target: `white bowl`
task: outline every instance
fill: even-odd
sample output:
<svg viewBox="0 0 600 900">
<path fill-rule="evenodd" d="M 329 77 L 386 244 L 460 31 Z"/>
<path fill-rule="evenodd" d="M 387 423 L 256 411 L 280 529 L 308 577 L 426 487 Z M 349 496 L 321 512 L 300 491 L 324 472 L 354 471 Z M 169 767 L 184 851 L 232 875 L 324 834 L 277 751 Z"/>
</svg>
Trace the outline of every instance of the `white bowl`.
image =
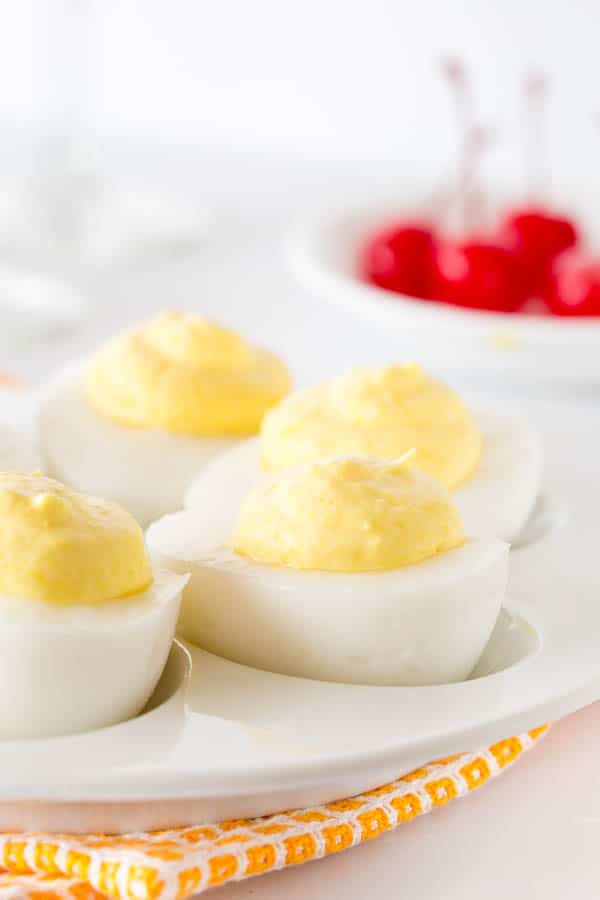
<svg viewBox="0 0 600 900">
<path fill-rule="evenodd" d="M 565 319 L 541 314 L 507 314 L 461 308 L 435 301 L 426 301 L 386 291 L 362 281 L 358 274 L 358 254 L 366 239 L 374 230 L 402 216 L 402 207 L 383 204 L 371 208 L 329 213 L 295 225 L 287 237 L 286 258 L 294 275 L 310 293 L 338 305 L 342 309 L 384 327 L 387 333 L 397 339 L 398 352 L 413 358 L 417 346 L 419 360 L 429 365 L 470 372 L 476 371 L 504 378 L 508 376 L 537 381 L 579 383 L 600 380 L 600 318 Z"/>
</svg>

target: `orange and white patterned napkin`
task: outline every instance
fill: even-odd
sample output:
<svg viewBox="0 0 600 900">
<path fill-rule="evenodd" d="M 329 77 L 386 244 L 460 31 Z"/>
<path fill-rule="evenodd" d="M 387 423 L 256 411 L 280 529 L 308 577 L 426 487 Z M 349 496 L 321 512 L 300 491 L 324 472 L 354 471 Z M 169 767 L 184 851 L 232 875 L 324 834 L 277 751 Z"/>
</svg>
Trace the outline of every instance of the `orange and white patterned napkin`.
<svg viewBox="0 0 600 900">
<path fill-rule="evenodd" d="M 358 845 L 479 788 L 509 767 L 547 731 L 546 725 L 516 737 L 508 738 L 476 753 L 466 753 L 430 763 L 383 786 L 360 795 L 316 807 L 248 820 L 238 820 L 150 833 L 140 833 L 117 836 L 95 835 L 0 834 L 0 900 L 98 900 L 106 896 L 120 900 L 179 900 L 212 887 L 316 859 Z"/>
</svg>

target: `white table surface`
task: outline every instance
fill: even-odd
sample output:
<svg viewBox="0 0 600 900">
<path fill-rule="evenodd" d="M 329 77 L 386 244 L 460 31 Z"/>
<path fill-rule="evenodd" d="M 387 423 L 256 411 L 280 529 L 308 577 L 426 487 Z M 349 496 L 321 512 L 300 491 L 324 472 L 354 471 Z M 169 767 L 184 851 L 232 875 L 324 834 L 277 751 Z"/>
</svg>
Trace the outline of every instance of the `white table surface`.
<svg viewBox="0 0 600 900">
<path fill-rule="evenodd" d="M 346 853 L 220 889 L 221 900 L 306 900 L 327 900 L 336 895 L 346 900 L 418 898 L 422 900 L 504 900 L 511 898 L 534 900 L 598 900 L 600 879 L 600 773 L 597 765 L 600 754 L 600 704 L 596 704 L 555 725 L 550 734 L 512 769 L 478 792 Z"/>
<path fill-rule="evenodd" d="M 599 703 L 556 725 L 548 737 L 506 774 L 480 791 L 379 839 L 342 855 L 220 889 L 222 900 L 232 898 L 326 900 L 337 894 L 351 900 L 376 896 L 378 900 L 396 900 L 408 896 L 425 900 L 504 900 L 508 897 L 551 900 L 598 898 L 600 886 L 600 777 L 597 762 L 600 757 L 600 707 Z M 299 382 L 314 381 L 352 365 L 390 361 L 405 354 L 418 358 L 418 353 L 397 337 L 340 319 L 339 313 L 304 295 L 286 276 L 279 255 L 280 220 L 266 230 L 225 223 L 193 257 L 138 262 L 135 267 L 97 274 L 84 282 L 92 300 L 86 328 L 76 335 L 47 343 L 1 350 L 0 369 L 15 370 L 32 381 L 43 380 L 54 366 L 89 349 L 102 337 L 129 322 L 168 306 L 198 309 L 235 326 L 252 338 L 280 350 L 288 359 Z M 528 409 L 547 423 L 585 416 L 595 429 L 600 428 L 600 404 L 594 395 L 567 395 L 503 390 L 496 394 L 498 404 Z M 467 387 L 481 389 L 482 379 L 460 377 Z"/>
</svg>

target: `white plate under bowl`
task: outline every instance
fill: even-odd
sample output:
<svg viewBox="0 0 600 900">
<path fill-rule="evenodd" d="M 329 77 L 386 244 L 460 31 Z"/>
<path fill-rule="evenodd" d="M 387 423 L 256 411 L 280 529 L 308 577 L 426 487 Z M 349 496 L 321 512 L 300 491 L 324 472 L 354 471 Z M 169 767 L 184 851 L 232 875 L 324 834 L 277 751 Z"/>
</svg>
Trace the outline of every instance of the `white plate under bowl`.
<svg viewBox="0 0 600 900">
<path fill-rule="evenodd" d="M 513 377 L 530 381 L 575 384 L 600 380 L 600 318 L 573 319 L 531 314 L 506 314 L 464 309 L 433 301 L 425 301 L 386 291 L 362 281 L 358 275 L 358 254 L 367 237 L 378 228 L 402 216 L 402 206 L 387 203 L 370 208 L 328 213 L 295 225 L 288 236 L 286 247 L 287 261 L 298 281 L 313 295 L 336 304 L 345 311 L 384 327 L 397 341 L 398 352 L 413 358 L 416 340 L 420 361 L 449 370 L 476 371 L 492 376 Z"/>
</svg>

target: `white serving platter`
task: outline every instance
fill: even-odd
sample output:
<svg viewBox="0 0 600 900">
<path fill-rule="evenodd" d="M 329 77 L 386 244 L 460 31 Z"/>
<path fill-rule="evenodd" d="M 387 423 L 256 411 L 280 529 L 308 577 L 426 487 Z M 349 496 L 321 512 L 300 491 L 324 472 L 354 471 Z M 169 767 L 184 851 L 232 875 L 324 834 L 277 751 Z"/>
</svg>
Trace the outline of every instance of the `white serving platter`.
<svg viewBox="0 0 600 900">
<path fill-rule="evenodd" d="M 600 581 L 574 578 L 564 571 L 565 552 L 571 560 L 594 549 L 593 534 L 580 543 L 578 517 L 571 516 L 568 522 L 523 547 L 512 554 L 510 601 L 472 678 L 462 683 L 421 688 L 367 687 L 309 681 L 250 669 L 176 642 L 166 669 L 148 710 L 134 720 L 95 732 L 47 740 L 5 741 L 0 746 L 0 828 L 63 831 L 117 831 L 153 828 L 270 813 L 293 807 L 316 804 L 372 788 L 431 759 L 489 743 L 563 715 L 600 697 L 600 606 L 597 601 Z M 539 514 L 531 524 L 533 536 L 542 525 Z"/>
<path fill-rule="evenodd" d="M 334 304 L 357 319 L 382 327 L 397 340 L 399 352 L 413 358 L 415 345 L 419 347 L 419 359 L 430 366 L 465 372 L 478 372 L 494 377 L 513 378 L 535 383 L 589 384 L 600 380 L 600 318 L 565 318 L 530 314 L 507 314 L 465 309 L 433 301 L 425 301 L 386 291 L 362 281 L 358 275 L 358 253 L 366 238 L 378 228 L 405 215 L 410 216 L 415 204 L 406 199 L 395 202 L 375 202 L 369 207 L 330 211 L 297 223 L 291 228 L 286 241 L 286 258 L 293 275 L 312 295 Z"/>
<path fill-rule="evenodd" d="M 95 831 L 100 832 L 148 829 L 264 814 L 325 802 L 372 788 L 430 760 L 488 744 L 559 717 L 600 698 L 600 576 L 597 517 L 600 500 L 597 467 L 599 440 L 594 421 L 577 430 L 559 425 L 545 436 L 548 461 L 544 494 L 512 554 L 508 600 L 491 640 L 470 679 L 461 683 L 417 688 L 359 686 L 311 681 L 250 669 L 175 642 L 165 672 L 146 711 L 133 720 L 94 732 L 44 740 L 0 741 L 0 830 Z"/>
</svg>

